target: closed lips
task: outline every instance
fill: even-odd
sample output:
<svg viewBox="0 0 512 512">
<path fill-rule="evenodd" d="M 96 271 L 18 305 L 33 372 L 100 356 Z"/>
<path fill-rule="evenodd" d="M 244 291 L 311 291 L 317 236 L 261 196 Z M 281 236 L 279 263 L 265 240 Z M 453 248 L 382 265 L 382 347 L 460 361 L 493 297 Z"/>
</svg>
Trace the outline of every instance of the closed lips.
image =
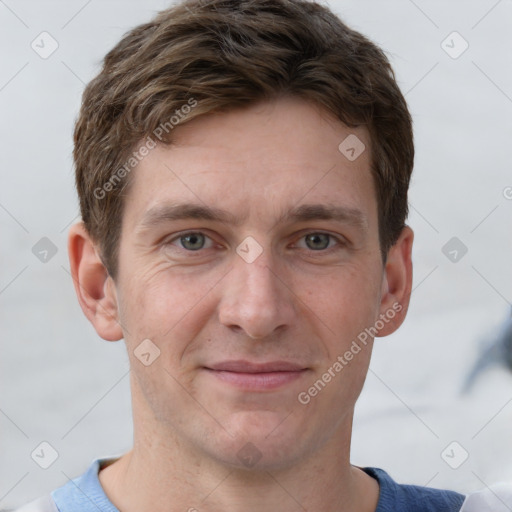
<svg viewBox="0 0 512 512">
<path fill-rule="evenodd" d="M 305 366 L 294 363 L 283 361 L 276 361 L 265 363 L 255 363 L 247 361 L 238 360 L 226 361 L 207 366 L 205 368 L 216 371 L 223 371 L 241 373 L 261 373 L 284 372 L 298 372 L 307 369 Z"/>
</svg>

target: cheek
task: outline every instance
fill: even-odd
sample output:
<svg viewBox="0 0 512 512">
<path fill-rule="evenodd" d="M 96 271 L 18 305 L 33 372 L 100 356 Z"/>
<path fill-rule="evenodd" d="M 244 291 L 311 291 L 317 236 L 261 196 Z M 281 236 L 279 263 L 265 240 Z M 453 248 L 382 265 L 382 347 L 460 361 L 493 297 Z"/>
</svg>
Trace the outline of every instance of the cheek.
<svg viewBox="0 0 512 512">
<path fill-rule="evenodd" d="M 310 278 L 303 278 L 298 287 L 306 290 L 304 301 L 308 307 L 328 329 L 334 344 L 339 348 L 373 323 L 378 315 L 379 310 L 381 286 L 381 274 L 377 266 L 374 272 L 369 265 L 363 269 L 358 265 L 348 265 L 328 275 L 316 276 L 313 283 Z"/>
<path fill-rule="evenodd" d="M 200 330 L 209 313 L 206 308 L 209 295 L 222 275 L 215 272 L 202 275 L 181 274 L 163 264 L 148 272 L 134 273 L 120 295 L 120 311 L 121 321 L 127 332 L 125 338 L 127 344 L 134 347 L 144 339 L 149 338 L 163 351 L 176 354 L 181 354 Z"/>
</svg>

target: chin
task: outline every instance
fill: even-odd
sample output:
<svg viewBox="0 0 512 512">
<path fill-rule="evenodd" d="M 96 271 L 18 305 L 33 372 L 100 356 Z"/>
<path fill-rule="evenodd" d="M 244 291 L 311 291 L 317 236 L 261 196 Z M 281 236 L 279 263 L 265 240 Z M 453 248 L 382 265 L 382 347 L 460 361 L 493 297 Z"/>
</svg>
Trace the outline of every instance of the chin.
<svg viewBox="0 0 512 512">
<path fill-rule="evenodd" d="M 306 454 L 309 443 L 306 437 L 307 430 L 303 421 L 300 425 L 295 418 L 287 412 L 257 411 L 238 412 L 229 422 L 222 422 L 227 430 L 219 433 L 216 453 L 214 457 L 223 463 L 237 468 L 255 471 L 276 470 L 287 468 Z"/>
</svg>

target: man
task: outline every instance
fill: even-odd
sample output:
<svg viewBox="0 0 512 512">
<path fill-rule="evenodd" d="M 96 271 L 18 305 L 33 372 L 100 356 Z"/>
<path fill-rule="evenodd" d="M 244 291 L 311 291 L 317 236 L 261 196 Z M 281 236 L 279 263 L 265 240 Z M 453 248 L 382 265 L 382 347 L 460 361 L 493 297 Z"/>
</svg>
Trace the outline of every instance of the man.
<svg viewBox="0 0 512 512">
<path fill-rule="evenodd" d="M 458 492 L 397 484 L 383 469 L 352 466 L 349 457 L 354 406 L 364 384 L 375 336 L 391 335 L 404 321 L 411 293 L 413 232 L 407 225 L 407 191 L 413 166 L 414 148 L 410 114 L 384 53 L 365 37 L 347 27 L 325 7 L 312 2 L 281 0 L 193 0 L 176 5 L 128 33 L 107 55 L 101 73 L 87 86 L 75 132 L 76 181 L 83 221 L 70 228 L 68 248 L 73 279 L 80 306 L 101 337 L 110 341 L 125 340 L 130 360 L 134 432 L 133 449 L 119 458 L 96 459 L 85 474 L 31 505 L 29 510 L 155 512 L 202 511 L 460 511 L 466 497 Z"/>
</svg>

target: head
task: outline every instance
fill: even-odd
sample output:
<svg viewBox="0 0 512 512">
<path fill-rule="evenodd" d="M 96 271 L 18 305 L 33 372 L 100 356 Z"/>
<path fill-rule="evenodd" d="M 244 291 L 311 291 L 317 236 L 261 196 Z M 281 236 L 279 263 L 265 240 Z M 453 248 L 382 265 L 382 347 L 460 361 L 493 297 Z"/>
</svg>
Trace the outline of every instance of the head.
<svg viewBox="0 0 512 512">
<path fill-rule="evenodd" d="M 237 453 L 243 446 L 256 446 L 267 468 L 289 463 L 324 447 L 339 432 L 350 427 L 352 411 L 366 376 L 374 335 L 388 335 L 399 327 L 406 313 L 410 295 L 412 231 L 406 225 L 408 188 L 414 155 L 411 118 L 384 53 L 369 40 L 345 25 L 325 7 L 311 2 L 280 0 L 264 1 L 200 0 L 181 3 L 128 33 L 106 56 L 101 73 L 87 86 L 75 132 L 76 180 L 83 222 L 71 228 L 69 246 L 72 272 L 81 306 L 101 337 L 108 340 L 125 339 L 131 362 L 135 417 L 145 417 L 155 432 L 175 438 L 221 462 L 243 464 Z M 242 360 L 253 365 L 282 362 L 300 369 L 257 388 L 233 380 L 234 373 L 224 368 Z"/>
</svg>

